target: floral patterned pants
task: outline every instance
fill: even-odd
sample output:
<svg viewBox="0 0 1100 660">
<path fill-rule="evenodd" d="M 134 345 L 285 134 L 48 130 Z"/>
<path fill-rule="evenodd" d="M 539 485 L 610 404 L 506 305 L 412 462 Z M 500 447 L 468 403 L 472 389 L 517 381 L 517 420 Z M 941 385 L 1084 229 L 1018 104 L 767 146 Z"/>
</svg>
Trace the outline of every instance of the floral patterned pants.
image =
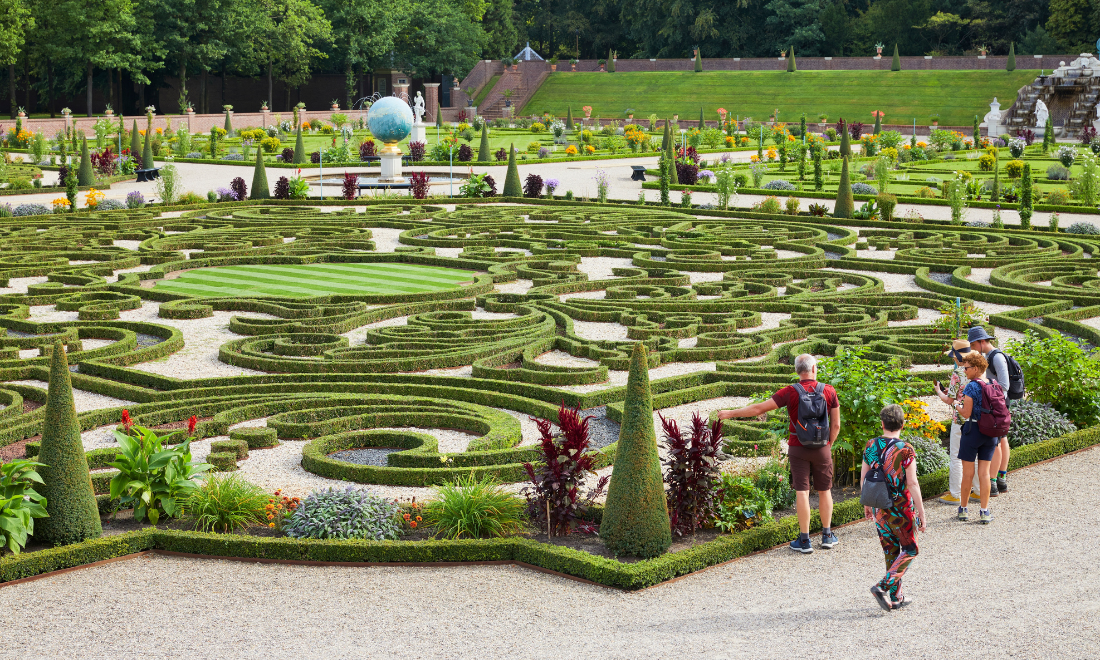
<svg viewBox="0 0 1100 660">
<path fill-rule="evenodd" d="M 919 552 L 914 533 L 913 515 L 911 511 L 899 510 L 896 506 L 888 509 L 878 510 L 876 514 L 876 526 L 884 553 L 887 573 L 878 584 L 883 590 L 888 591 L 895 602 L 901 599 L 901 580 L 913 560 Z"/>
</svg>

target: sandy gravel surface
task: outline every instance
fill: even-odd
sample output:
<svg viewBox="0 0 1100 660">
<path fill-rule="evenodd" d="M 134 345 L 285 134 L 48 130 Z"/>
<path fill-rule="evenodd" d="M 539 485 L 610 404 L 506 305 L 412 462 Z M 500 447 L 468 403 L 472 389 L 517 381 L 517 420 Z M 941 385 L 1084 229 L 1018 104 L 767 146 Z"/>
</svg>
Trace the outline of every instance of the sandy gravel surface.
<svg viewBox="0 0 1100 660">
<path fill-rule="evenodd" d="M 929 502 L 929 527 L 906 582 L 915 605 L 898 613 L 882 613 L 867 592 L 883 571 L 882 555 L 871 524 L 863 522 L 838 530 L 840 546 L 806 556 L 781 548 L 641 592 L 625 593 L 510 566 L 446 568 L 360 568 L 286 566 L 148 556 L 0 589 L 0 623 L 8 639 L 33 640 L 33 646 L 0 646 L 1 658 L 567 658 L 772 658 L 819 655 L 824 650 L 844 658 L 967 658 L 993 654 L 1000 658 L 1095 659 L 1100 631 L 1100 606 L 1094 595 L 1100 572 L 1093 522 L 1100 513 L 1100 483 L 1079 476 L 1100 472 L 1100 451 L 1095 449 L 1012 474 L 1012 492 L 994 501 L 995 523 L 989 527 L 955 522 L 951 508 Z M 257 616 L 256 604 L 267 604 L 282 614 Z M 1059 493 L 1058 512 L 1050 508 L 1048 495 Z"/>
</svg>

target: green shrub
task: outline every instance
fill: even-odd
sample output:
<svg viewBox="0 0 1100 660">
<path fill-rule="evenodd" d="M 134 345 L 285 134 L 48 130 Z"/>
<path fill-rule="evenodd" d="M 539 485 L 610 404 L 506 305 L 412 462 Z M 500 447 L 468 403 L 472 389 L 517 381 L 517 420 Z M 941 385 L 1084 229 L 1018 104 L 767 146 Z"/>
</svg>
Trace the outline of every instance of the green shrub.
<svg viewBox="0 0 1100 660">
<path fill-rule="evenodd" d="M 1010 340 L 1004 349 L 1019 362 L 1023 371 L 1029 396 L 1034 402 L 1052 404 L 1056 410 L 1064 414 L 1079 427 L 1087 427 L 1100 423 L 1100 363 L 1094 353 L 1087 353 L 1077 344 L 1059 333 L 1041 339 L 1033 330 L 1027 330 L 1022 341 Z"/>
<path fill-rule="evenodd" d="M 162 514 L 177 518 L 180 513 L 179 502 L 196 488 L 198 476 L 212 468 L 209 463 L 192 461 L 190 447 L 191 437 L 173 447 L 165 448 L 166 442 L 176 434 L 159 436 L 152 430 L 134 425 L 129 434 L 116 428 L 114 435 L 121 449 L 110 466 L 120 471 L 110 481 L 110 494 L 112 499 L 118 499 L 122 508 L 133 507 L 135 520 L 142 521 L 147 516 L 152 524 L 157 524 Z"/>
<path fill-rule="evenodd" d="M 948 453 L 943 447 L 938 438 L 929 439 L 923 436 L 910 433 L 906 433 L 903 437 L 904 441 L 912 447 L 916 456 L 918 477 L 933 473 L 939 470 L 948 468 L 950 460 Z"/>
<path fill-rule="evenodd" d="M 778 460 L 777 456 L 773 455 L 766 464 L 758 469 L 754 481 L 755 486 L 766 494 L 773 510 L 779 510 L 788 509 L 794 506 L 796 495 L 790 484 L 789 469 Z"/>
<path fill-rule="evenodd" d="M 272 497 L 257 485 L 247 481 L 238 474 L 221 475 L 211 474 L 201 485 L 190 492 L 183 502 L 183 513 L 195 521 L 195 529 L 207 532 L 227 532 L 254 524 L 263 523 L 266 517 L 266 507 Z"/>
<path fill-rule="evenodd" d="M 644 344 L 636 343 L 633 349 L 625 395 L 624 408 L 616 456 L 600 533 L 608 548 L 616 554 L 652 557 L 664 553 L 671 544 L 671 530 L 652 416 L 652 402 L 648 374 L 648 352 Z"/>
<path fill-rule="evenodd" d="M 502 489 L 498 482 L 490 475 L 484 475 L 479 479 L 470 474 L 434 488 L 434 498 L 427 501 L 424 506 L 425 523 L 434 528 L 436 536 L 450 539 L 473 538 L 496 538 L 510 535 L 522 530 L 526 503 Z"/>
<path fill-rule="evenodd" d="M 297 508 L 282 527 L 290 538 L 391 540 L 399 538 L 401 527 L 398 505 L 391 501 L 350 487 L 342 490 L 332 488 L 311 493 Z"/>
<path fill-rule="evenodd" d="M 69 368 L 63 345 L 57 341 L 51 351 L 49 388 L 40 447 L 37 459 L 43 465 L 39 471 L 44 484 L 38 490 L 46 500 L 45 507 L 49 517 L 41 519 L 36 527 L 34 540 L 45 544 L 66 545 L 98 537 L 103 533 L 76 414 Z"/>
<path fill-rule="evenodd" d="M 988 153 L 980 156 L 978 160 L 979 170 L 988 172 L 993 171 L 996 163 L 996 158 Z"/>
<path fill-rule="evenodd" d="M 727 532 L 741 531 L 773 521 L 772 512 L 772 503 L 767 492 L 757 486 L 749 477 L 723 473 L 721 482 L 722 498 L 718 510 L 718 527 Z"/>
<path fill-rule="evenodd" d="M 35 490 L 35 483 L 42 483 L 42 477 L 35 471 L 35 467 L 43 467 L 41 463 L 23 459 L 17 459 L 5 464 L 0 465 L 0 549 L 6 546 L 11 553 L 18 554 L 26 544 L 28 536 L 34 534 L 34 519 L 46 517 L 45 498 Z"/>
<path fill-rule="evenodd" d="M 1010 179 L 1020 178 L 1023 172 L 1024 162 L 1021 160 L 1016 159 L 1006 162 L 1005 169 L 1006 173 Z"/>
<path fill-rule="evenodd" d="M 1055 189 L 1047 194 L 1045 201 L 1046 204 L 1058 206 L 1070 204 L 1071 198 L 1071 194 L 1065 189 Z"/>
<path fill-rule="evenodd" d="M 1032 444 L 1069 434 L 1077 430 L 1077 426 L 1067 417 L 1059 412 L 1050 404 L 1039 403 L 1032 399 L 1021 399 L 1008 402 L 1012 418 L 1009 440 L 1010 446 L 1014 448 L 1020 446 Z"/>
<path fill-rule="evenodd" d="M 777 196 L 768 196 L 751 207 L 751 210 L 761 213 L 780 214 L 783 212 L 783 207 Z"/>
</svg>

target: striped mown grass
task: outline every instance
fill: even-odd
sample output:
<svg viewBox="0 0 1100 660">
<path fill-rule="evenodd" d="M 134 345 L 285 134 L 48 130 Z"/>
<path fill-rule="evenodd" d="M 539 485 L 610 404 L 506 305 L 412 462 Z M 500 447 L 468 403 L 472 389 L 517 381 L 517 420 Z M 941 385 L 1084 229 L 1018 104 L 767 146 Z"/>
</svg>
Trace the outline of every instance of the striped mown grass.
<svg viewBox="0 0 1100 660">
<path fill-rule="evenodd" d="M 456 288 L 462 283 L 472 281 L 475 275 L 472 271 L 406 264 L 374 263 L 326 263 L 295 265 L 245 265 L 203 268 L 188 271 L 175 279 L 157 281 L 155 289 L 196 296 L 273 296 L 306 297 L 332 295 L 396 295 Z"/>
</svg>

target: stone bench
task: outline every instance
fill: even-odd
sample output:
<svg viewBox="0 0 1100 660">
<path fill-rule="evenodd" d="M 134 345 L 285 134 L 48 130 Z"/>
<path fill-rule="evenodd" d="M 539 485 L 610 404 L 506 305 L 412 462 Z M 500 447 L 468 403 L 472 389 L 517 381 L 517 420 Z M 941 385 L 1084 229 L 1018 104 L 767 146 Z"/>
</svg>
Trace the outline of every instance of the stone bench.
<svg viewBox="0 0 1100 660">
<path fill-rule="evenodd" d="M 149 168 L 145 169 L 136 170 L 137 178 L 137 182 L 147 182 L 159 178 L 159 168 Z"/>
<path fill-rule="evenodd" d="M 636 165 L 631 166 L 633 172 L 631 178 L 632 181 L 646 181 L 645 174 L 646 169 L 644 166 Z"/>
</svg>

